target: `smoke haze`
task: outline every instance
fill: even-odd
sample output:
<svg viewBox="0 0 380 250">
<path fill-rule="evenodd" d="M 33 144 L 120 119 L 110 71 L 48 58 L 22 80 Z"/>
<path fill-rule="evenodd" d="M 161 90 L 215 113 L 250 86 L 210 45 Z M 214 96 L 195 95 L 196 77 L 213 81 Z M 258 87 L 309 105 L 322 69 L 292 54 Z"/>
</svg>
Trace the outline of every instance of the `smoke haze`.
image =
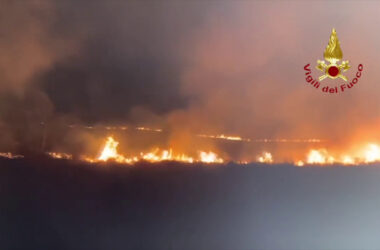
<svg viewBox="0 0 380 250">
<path fill-rule="evenodd" d="M 329 8 L 322 2 L 307 4 L 301 2 L 197 1 L 193 2 L 183 1 L 142 2 L 134 1 L 31 1 L 25 2 L 1 1 L 0 42 L 0 103 L 1 147 L 13 150 L 34 150 L 56 148 L 84 151 L 95 150 L 100 138 L 97 134 L 67 129 L 68 124 L 109 124 L 146 125 L 164 128 L 168 133 L 162 143 L 183 150 L 189 150 L 199 142 L 192 135 L 199 133 L 219 133 L 236 134 L 250 138 L 319 138 L 328 140 L 328 146 L 338 148 L 345 143 L 380 139 L 376 127 L 378 123 L 378 94 L 376 82 L 379 76 L 375 68 L 380 36 L 368 27 L 379 21 L 378 11 L 380 6 L 377 2 L 357 3 L 353 2 L 331 3 Z M 332 27 L 336 28 L 345 59 L 349 60 L 352 67 L 345 75 L 352 80 L 359 62 L 365 66 L 363 76 L 353 89 L 333 96 L 317 91 L 305 83 L 303 66 L 309 62 L 313 66 L 323 55 Z M 250 155 L 252 147 L 236 145 L 234 153 L 225 146 L 203 141 L 205 147 L 229 152 L 234 155 Z M 273 146 L 279 157 L 284 157 L 283 149 Z"/>
</svg>

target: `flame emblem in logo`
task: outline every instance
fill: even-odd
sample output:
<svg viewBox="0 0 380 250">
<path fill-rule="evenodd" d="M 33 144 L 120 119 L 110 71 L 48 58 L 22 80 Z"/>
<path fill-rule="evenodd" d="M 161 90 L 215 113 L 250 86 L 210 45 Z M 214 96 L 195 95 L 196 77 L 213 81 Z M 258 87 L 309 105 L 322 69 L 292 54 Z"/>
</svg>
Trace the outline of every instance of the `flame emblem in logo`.
<svg viewBox="0 0 380 250">
<path fill-rule="evenodd" d="M 339 66 L 338 62 L 343 58 L 343 54 L 340 45 L 335 29 L 333 27 L 329 42 L 324 52 L 324 59 L 330 63 L 327 65 L 324 60 L 317 60 L 318 65 L 315 67 L 319 70 L 325 73 L 325 74 L 319 77 L 319 81 L 321 81 L 328 77 L 332 79 L 340 78 L 347 82 L 347 78 L 341 73 L 346 71 L 350 68 L 349 61 L 343 61 Z"/>
</svg>

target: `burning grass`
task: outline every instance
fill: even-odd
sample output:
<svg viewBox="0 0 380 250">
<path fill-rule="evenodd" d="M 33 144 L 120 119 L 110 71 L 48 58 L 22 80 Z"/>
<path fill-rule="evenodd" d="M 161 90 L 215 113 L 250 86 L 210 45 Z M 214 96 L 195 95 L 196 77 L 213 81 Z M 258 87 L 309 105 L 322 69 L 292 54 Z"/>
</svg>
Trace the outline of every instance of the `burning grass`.
<svg viewBox="0 0 380 250">
<path fill-rule="evenodd" d="M 73 155 L 65 152 L 47 152 L 46 155 L 52 158 L 57 159 L 71 160 L 75 159 L 92 164 L 97 163 L 115 162 L 122 164 L 128 164 L 132 165 L 139 162 L 148 162 L 152 163 L 163 162 L 180 162 L 184 163 L 221 164 L 232 162 L 244 165 L 251 163 L 272 164 L 277 164 L 288 163 L 299 167 L 306 166 L 321 166 L 336 165 L 353 166 L 361 164 L 367 164 L 380 162 L 380 145 L 373 143 L 363 144 L 355 149 L 350 151 L 336 152 L 330 151 L 325 148 L 312 148 L 302 157 L 296 157 L 290 161 L 285 161 L 277 160 L 271 152 L 263 151 L 255 157 L 253 161 L 245 160 L 232 160 L 221 156 L 216 152 L 208 150 L 197 150 L 195 155 L 177 151 L 171 148 L 167 149 L 161 149 L 157 147 L 151 150 L 134 154 L 125 154 L 118 151 L 119 141 L 112 136 L 108 136 L 100 147 L 99 155 L 95 156 L 91 156 L 83 154 L 78 157 L 73 157 Z M 6 158 L 11 159 L 22 158 L 25 156 L 18 154 L 14 154 L 10 152 L 0 152 L 0 158 Z M 245 140 L 240 137 L 232 137 L 222 136 L 221 138 L 228 140 Z M 220 137 L 211 137 L 215 139 Z"/>
</svg>

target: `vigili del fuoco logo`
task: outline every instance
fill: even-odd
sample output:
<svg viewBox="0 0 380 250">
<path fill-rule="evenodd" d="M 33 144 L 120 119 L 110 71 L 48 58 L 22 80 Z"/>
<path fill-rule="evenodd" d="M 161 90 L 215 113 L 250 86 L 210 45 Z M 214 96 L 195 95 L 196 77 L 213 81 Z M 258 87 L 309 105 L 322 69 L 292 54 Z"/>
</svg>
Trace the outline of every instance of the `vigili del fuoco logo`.
<svg viewBox="0 0 380 250">
<path fill-rule="evenodd" d="M 305 73 L 306 77 L 306 82 L 312 86 L 317 89 L 321 89 L 324 93 L 336 93 L 343 92 L 352 88 L 357 84 L 362 74 L 363 69 L 363 65 L 359 64 L 357 67 L 357 71 L 355 77 L 348 83 L 343 83 L 348 81 L 344 73 L 350 69 L 349 61 L 342 61 L 340 64 L 339 61 L 343 59 L 343 54 L 340 45 L 335 29 L 333 29 L 330 37 L 329 42 L 324 52 L 324 58 L 328 63 L 323 60 L 318 60 L 317 63 L 316 69 L 320 70 L 324 75 L 319 76 L 318 80 L 312 77 L 311 73 L 310 63 L 304 66 Z M 334 85 L 322 84 L 322 86 L 320 82 L 327 78 L 334 80 L 342 80 L 345 81 Z"/>
</svg>

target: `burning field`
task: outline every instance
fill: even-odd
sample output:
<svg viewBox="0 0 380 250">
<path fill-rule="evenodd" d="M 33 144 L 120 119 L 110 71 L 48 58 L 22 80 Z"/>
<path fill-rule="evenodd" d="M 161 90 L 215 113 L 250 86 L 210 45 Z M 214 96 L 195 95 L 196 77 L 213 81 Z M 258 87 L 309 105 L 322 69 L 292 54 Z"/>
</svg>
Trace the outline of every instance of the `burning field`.
<svg viewBox="0 0 380 250">
<path fill-rule="evenodd" d="M 0 0 L 0 196 L 0 249 L 272 249 L 379 249 L 380 221 L 379 211 L 380 141 L 380 71 L 376 69 L 380 56 L 380 34 L 371 28 L 380 22 L 380 2 L 331 2 L 315 1 L 309 4 L 298 1 L 118 1 L 34 0 L 22 1 Z"/>
<path fill-rule="evenodd" d="M 90 163 L 111 162 L 115 162 L 121 164 L 132 165 L 142 161 L 154 163 L 159 162 L 205 163 L 208 164 L 219 164 L 231 162 L 239 164 L 259 163 L 272 164 L 277 164 L 286 163 L 301 167 L 306 165 L 311 166 L 325 166 L 337 164 L 348 166 L 373 163 L 380 161 L 380 146 L 375 143 L 363 143 L 354 150 L 350 150 L 342 152 L 330 152 L 323 145 L 328 141 L 317 139 L 257 139 L 243 138 L 239 136 L 198 134 L 194 137 L 198 137 L 202 140 L 220 140 L 219 145 L 223 145 L 227 149 L 223 152 L 217 148 L 215 152 L 206 148 L 216 148 L 214 143 L 204 149 L 193 149 L 189 152 L 185 152 L 175 149 L 175 147 L 163 148 L 156 146 L 147 151 L 133 152 L 121 152 L 119 146 L 120 142 L 113 136 L 108 136 L 100 143 L 98 153 L 94 155 L 81 154 L 60 151 L 58 152 L 52 151 L 44 152 L 47 156 L 58 159 L 77 160 Z M 253 152 L 255 149 L 260 147 L 265 149 L 286 147 L 297 147 L 299 143 L 304 149 L 300 151 L 304 154 L 292 159 L 288 158 L 284 158 L 276 159 L 270 151 L 264 150 L 257 150 L 259 152 L 255 155 L 249 155 L 239 158 L 228 152 L 227 146 L 238 148 L 251 148 Z M 142 133 L 163 133 L 163 129 L 154 129 L 146 127 L 137 127 L 133 129 L 139 131 L 138 140 Z M 0 157 L 12 159 L 25 157 L 22 155 L 10 152 L 0 152 Z M 128 129 L 126 126 L 118 127 L 107 126 L 102 129 L 109 130 L 120 130 L 124 131 Z M 87 126 L 83 129 L 95 129 L 91 126 Z M 124 133 L 123 138 L 128 140 L 128 137 Z M 228 145 L 231 141 L 234 145 Z M 73 129 L 76 126 L 69 126 Z"/>
<path fill-rule="evenodd" d="M 133 164 L 140 161 L 154 162 L 167 161 L 194 163 L 286 163 L 302 166 L 309 165 L 319 166 L 341 164 L 348 166 L 380 161 L 379 99 L 376 82 L 378 72 L 365 65 L 377 65 L 377 50 L 368 45 L 358 49 L 358 44 L 376 43 L 380 38 L 376 34 L 365 32 L 360 36 L 351 37 L 352 28 L 336 26 L 345 56 L 352 64 L 361 63 L 365 66 L 359 85 L 352 91 L 334 97 L 313 91 L 305 85 L 303 64 L 317 60 L 323 53 L 331 28 L 330 22 L 325 30 L 320 29 L 318 17 L 304 26 L 306 16 L 298 16 L 306 6 L 294 3 L 293 7 L 260 3 L 225 3 L 218 5 L 209 2 L 189 4 L 149 3 L 100 3 L 92 5 L 51 0 L 43 4 L 35 0 L 25 5 L 7 2 L 2 9 L 2 17 L 9 22 L 0 25 L 0 30 L 6 39 L 0 41 L 0 108 L 0 157 L 25 157 L 44 153 L 51 157 L 93 162 L 115 161 L 124 164 Z M 375 22 L 368 17 L 377 16 L 372 7 L 353 4 L 347 5 L 346 12 L 361 7 L 367 19 L 355 16 L 350 20 L 353 26 L 365 23 L 369 26 Z M 345 77 L 352 79 L 356 70 L 346 70 Z M 139 12 L 152 18 L 142 21 L 139 17 Z M 226 9 L 231 10 L 231 19 L 224 18 Z M 316 4 L 315 10 L 324 11 L 323 4 Z M 108 22 L 99 21 L 99 12 Z M 8 24 L 13 24 L 22 29 L 13 29 Z M 271 15 L 279 16 L 277 20 L 269 19 Z"/>
</svg>

